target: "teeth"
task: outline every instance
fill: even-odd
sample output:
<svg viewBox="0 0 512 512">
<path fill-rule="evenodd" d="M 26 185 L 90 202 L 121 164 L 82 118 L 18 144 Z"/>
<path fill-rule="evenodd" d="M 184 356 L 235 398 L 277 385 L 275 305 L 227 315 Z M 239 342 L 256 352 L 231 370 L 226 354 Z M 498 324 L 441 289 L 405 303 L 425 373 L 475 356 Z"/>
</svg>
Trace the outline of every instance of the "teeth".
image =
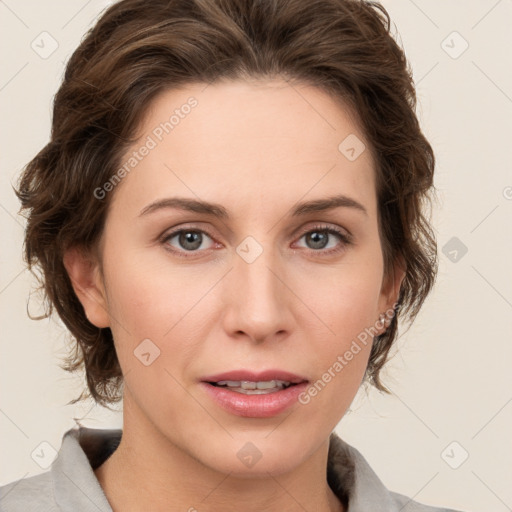
<svg viewBox="0 0 512 512">
<path fill-rule="evenodd" d="M 240 387 L 240 381 L 219 381 L 218 383 L 217 381 L 217 385 L 221 386 L 236 387 Z"/>
<path fill-rule="evenodd" d="M 245 394 L 263 394 L 278 391 L 290 386 L 292 382 L 277 380 L 273 380 L 269 381 L 260 381 L 256 382 L 252 381 L 218 381 L 216 386 L 228 387 L 235 391 Z"/>
<path fill-rule="evenodd" d="M 284 387 L 285 385 L 290 384 L 283 381 L 279 381 L 273 380 L 271 381 L 267 381 L 257 382 L 256 385 L 257 389 L 270 389 L 275 387 L 280 386 Z M 243 388 L 243 384 L 242 382 L 242 386 Z"/>
</svg>

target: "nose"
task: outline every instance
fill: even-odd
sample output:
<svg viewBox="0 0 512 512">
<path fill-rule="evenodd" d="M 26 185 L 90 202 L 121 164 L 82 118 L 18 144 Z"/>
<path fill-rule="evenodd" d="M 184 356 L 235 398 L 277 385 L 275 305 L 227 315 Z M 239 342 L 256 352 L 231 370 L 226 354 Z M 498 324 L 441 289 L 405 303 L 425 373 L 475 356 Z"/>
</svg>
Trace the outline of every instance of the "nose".
<svg viewBox="0 0 512 512">
<path fill-rule="evenodd" d="M 283 339 L 291 333 L 294 323 L 294 316 L 292 311 L 294 296 L 287 281 L 287 277 L 284 264 L 272 249 L 265 248 L 254 261 L 235 253 L 233 260 L 233 267 L 226 281 L 226 295 L 225 310 L 223 315 L 224 329 L 232 337 L 240 339 L 245 338 L 255 343 L 260 343 Z"/>
</svg>

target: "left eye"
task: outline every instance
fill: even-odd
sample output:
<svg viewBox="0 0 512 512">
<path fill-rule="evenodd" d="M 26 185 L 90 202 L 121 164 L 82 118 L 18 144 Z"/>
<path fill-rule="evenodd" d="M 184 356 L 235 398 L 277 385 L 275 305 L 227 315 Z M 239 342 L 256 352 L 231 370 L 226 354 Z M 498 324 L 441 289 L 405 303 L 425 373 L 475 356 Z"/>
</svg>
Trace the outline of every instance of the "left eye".
<svg viewBox="0 0 512 512">
<path fill-rule="evenodd" d="M 301 236 L 301 239 L 305 238 L 307 244 L 309 241 L 309 246 L 306 247 L 317 252 L 320 250 L 327 249 L 325 252 L 332 252 L 340 249 L 345 245 L 350 245 L 350 238 L 342 232 L 330 227 L 319 226 L 308 231 Z M 333 236 L 342 242 L 341 247 L 335 243 L 329 247 L 328 246 L 329 241 Z"/>
</svg>

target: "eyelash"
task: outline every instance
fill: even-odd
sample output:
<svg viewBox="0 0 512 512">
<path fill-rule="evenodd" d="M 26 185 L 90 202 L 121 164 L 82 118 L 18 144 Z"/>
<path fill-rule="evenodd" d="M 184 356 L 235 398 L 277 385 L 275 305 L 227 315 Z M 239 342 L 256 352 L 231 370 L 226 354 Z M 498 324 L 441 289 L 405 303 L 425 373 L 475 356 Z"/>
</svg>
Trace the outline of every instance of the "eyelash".
<svg viewBox="0 0 512 512">
<path fill-rule="evenodd" d="M 344 250 L 348 246 L 353 245 L 352 236 L 334 227 L 323 225 L 316 225 L 299 235 L 299 240 L 306 235 L 316 232 L 328 233 L 336 236 L 340 239 L 342 243 L 336 247 L 326 250 L 321 249 L 317 250 L 309 249 L 309 252 L 326 255 L 336 254 Z M 202 251 L 186 251 L 170 248 L 168 241 L 180 234 L 190 232 L 206 234 L 214 241 L 214 238 L 207 230 L 194 228 L 195 227 L 185 227 L 165 235 L 161 240 L 166 250 L 180 257 L 189 258 Z"/>
</svg>

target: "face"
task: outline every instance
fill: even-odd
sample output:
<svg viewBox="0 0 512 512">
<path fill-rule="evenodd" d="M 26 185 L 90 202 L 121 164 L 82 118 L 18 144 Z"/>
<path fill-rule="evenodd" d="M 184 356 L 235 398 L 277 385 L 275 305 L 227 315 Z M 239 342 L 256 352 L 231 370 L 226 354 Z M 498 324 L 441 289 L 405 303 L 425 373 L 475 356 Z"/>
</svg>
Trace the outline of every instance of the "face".
<svg viewBox="0 0 512 512">
<path fill-rule="evenodd" d="M 371 348 L 371 337 L 362 336 L 395 301 L 399 283 L 385 279 L 378 227 L 374 163 L 365 138 L 350 113 L 318 89 L 275 80 L 194 85 L 160 94 L 151 106 L 140 129 L 140 139 L 124 157 L 127 171 L 113 191 L 101 244 L 101 266 L 96 267 L 89 282 L 78 274 L 79 265 L 67 260 L 67 270 L 84 283 L 80 296 L 90 321 L 100 327 L 110 326 L 125 380 L 125 410 L 130 409 L 130 429 L 167 441 L 210 468 L 239 475 L 287 471 L 297 466 L 322 445 L 347 410 L 362 381 Z M 262 457 L 252 468 L 240 462 L 247 451 Z M 255 394 L 242 388 L 241 380 L 258 381 Z M 282 386 L 272 377 L 295 384 L 278 391 L 259 388 Z M 205 382 L 231 381 L 236 390 Z M 335 196 L 339 199 L 326 210 L 320 203 Z M 200 206 L 197 202 L 214 203 L 216 208 Z"/>
</svg>

